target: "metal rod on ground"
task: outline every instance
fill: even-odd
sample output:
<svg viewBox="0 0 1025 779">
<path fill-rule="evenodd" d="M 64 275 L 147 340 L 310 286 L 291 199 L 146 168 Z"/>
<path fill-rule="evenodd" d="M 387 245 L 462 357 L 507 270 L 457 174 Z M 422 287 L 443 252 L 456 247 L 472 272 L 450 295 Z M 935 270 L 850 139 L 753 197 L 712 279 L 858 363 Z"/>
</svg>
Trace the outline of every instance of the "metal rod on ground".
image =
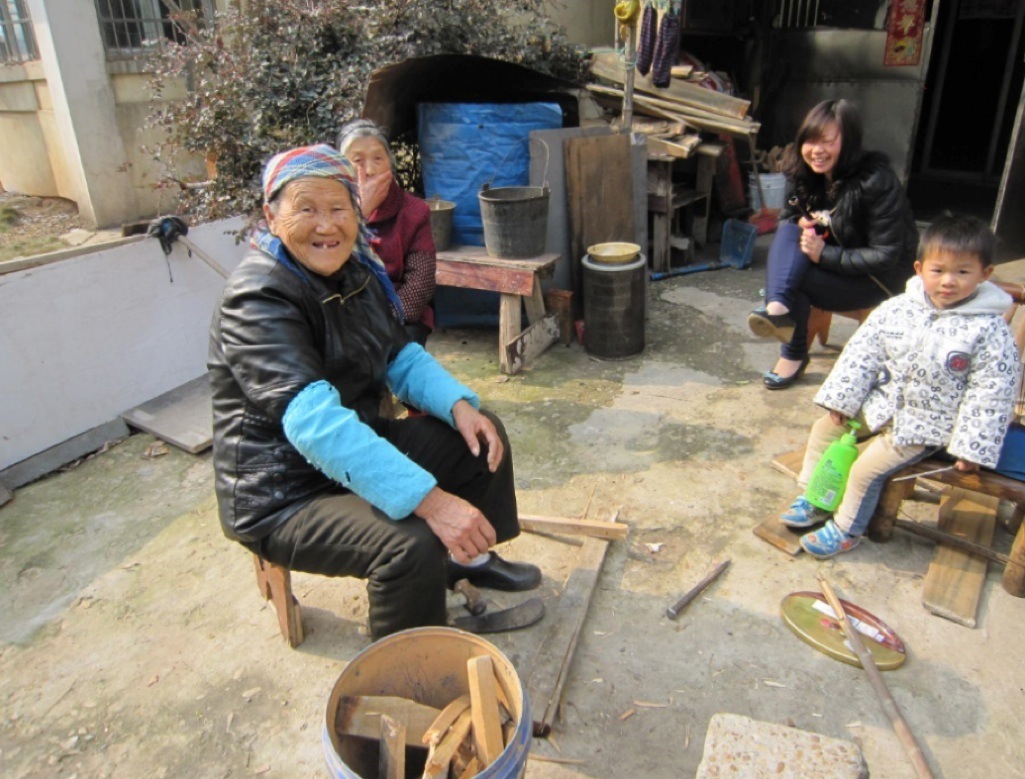
<svg viewBox="0 0 1025 779">
<path fill-rule="evenodd" d="M 869 651 L 865 646 L 859 634 L 852 626 L 839 600 L 829 584 L 824 574 L 820 571 L 817 575 L 824 595 L 840 623 L 850 645 L 867 674 L 880 703 L 917 774 L 922 779 L 933 779 L 934 776 L 914 735 L 901 713 Z"/>
<path fill-rule="evenodd" d="M 895 527 L 920 536 L 1003 565 L 1023 565 L 1004 554 L 984 546 L 953 535 L 929 526 L 898 518 L 895 522 Z"/>
<path fill-rule="evenodd" d="M 719 564 L 694 587 L 680 598 L 675 604 L 667 609 L 666 616 L 671 620 L 675 620 L 683 610 L 729 566 L 731 560 L 727 559 Z"/>
</svg>

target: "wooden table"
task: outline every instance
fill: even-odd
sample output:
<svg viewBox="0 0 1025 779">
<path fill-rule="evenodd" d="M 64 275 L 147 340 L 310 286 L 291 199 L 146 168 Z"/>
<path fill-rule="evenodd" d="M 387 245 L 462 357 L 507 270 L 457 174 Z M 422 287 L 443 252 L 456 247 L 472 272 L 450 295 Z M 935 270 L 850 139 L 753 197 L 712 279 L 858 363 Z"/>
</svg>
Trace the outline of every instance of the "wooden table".
<svg viewBox="0 0 1025 779">
<path fill-rule="evenodd" d="M 436 284 L 444 286 L 500 292 L 499 331 L 499 362 L 502 373 L 515 374 L 522 370 L 526 363 L 541 353 L 559 337 L 559 326 L 556 316 L 546 313 L 540 280 L 551 276 L 559 256 L 556 252 L 525 259 L 497 259 L 489 256 L 483 246 L 457 246 L 437 253 Z M 526 329 L 522 328 L 521 302 L 526 309 L 529 325 Z"/>
</svg>

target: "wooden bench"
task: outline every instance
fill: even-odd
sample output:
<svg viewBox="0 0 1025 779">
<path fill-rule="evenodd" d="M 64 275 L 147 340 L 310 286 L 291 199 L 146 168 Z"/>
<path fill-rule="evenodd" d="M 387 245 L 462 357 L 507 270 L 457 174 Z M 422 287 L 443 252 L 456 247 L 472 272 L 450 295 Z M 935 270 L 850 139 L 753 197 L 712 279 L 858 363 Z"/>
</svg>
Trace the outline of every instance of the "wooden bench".
<svg viewBox="0 0 1025 779">
<path fill-rule="evenodd" d="M 818 308 L 812 307 L 809 314 L 807 343 L 810 347 L 816 338 L 823 347 L 827 345 L 833 314 L 857 321 L 859 324 L 863 323 L 874 309 L 868 308 L 838 312 L 833 312 Z"/>
<path fill-rule="evenodd" d="M 253 557 L 258 587 L 262 596 L 272 602 L 276 612 L 281 633 L 291 647 L 298 647 L 304 640 L 304 635 L 301 606 L 295 598 L 291 588 L 290 571 L 284 567 L 267 562 L 254 553 Z"/>
<path fill-rule="evenodd" d="M 436 280 L 437 285 L 500 292 L 499 331 L 499 364 L 503 373 L 514 374 L 522 370 L 525 364 L 540 354 L 560 336 L 558 317 L 546 313 L 540 280 L 551 276 L 559 255 L 553 252 L 526 259 L 497 259 L 489 256 L 483 246 L 457 246 L 437 253 Z M 529 325 L 526 329 L 522 328 L 521 303 L 526 309 Z"/>
</svg>

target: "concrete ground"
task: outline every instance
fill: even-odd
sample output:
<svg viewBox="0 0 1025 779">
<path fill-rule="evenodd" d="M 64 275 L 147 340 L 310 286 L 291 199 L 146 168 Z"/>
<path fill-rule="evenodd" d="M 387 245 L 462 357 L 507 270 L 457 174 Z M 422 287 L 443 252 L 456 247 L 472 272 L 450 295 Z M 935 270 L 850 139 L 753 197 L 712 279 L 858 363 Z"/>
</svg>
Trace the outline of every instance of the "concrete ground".
<svg viewBox="0 0 1025 779">
<path fill-rule="evenodd" d="M 1025 758 L 1020 722 L 1025 709 L 1025 666 L 1020 647 L 1025 604 L 1001 589 L 999 569 L 989 572 L 976 630 L 931 615 L 921 605 L 923 579 L 935 549 L 932 544 L 899 532 L 889 545 L 868 544 L 832 562 L 789 557 L 751 534 L 755 524 L 793 499 L 794 483 L 768 464 L 774 456 L 799 447 L 818 412 L 810 401 L 835 355 L 819 349 L 804 381 L 785 392 L 768 393 L 758 381 L 777 349 L 747 332 L 745 316 L 759 299 L 767 238 L 761 238 L 753 269 L 698 273 L 651 284 L 647 345 L 642 355 L 619 361 L 596 361 L 578 345 L 553 347 L 518 377 L 498 374 L 494 331 L 451 331 L 434 336 L 430 349 L 505 419 L 514 446 L 520 509 L 527 513 L 607 519 L 616 511 L 630 529 L 628 541 L 611 544 L 566 687 L 565 717 L 548 741 L 535 740 L 531 754 L 564 762 L 530 760 L 526 774 L 533 779 L 694 776 L 709 719 L 715 712 L 731 712 L 858 742 L 874 777 L 898 779 L 915 775 L 863 671 L 828 658 L 796 638 L 780 619 L 780 601 L 790 592 L 816 588 L 816 572 L 825 571 L 837 592 L 885 620 L 908 645 L 908 662 L 884 677 L 938 777 L 1020 776 Z M 72 468 L 21 489 L 0 512 L 0 773 L 9 777 L 325 777 L 321 735 L 328 696 L 340 672 L 369 642 L 363 630 L 367 602 L 360 582 L 296 574 L 293 587 L 305 610 L 307 641 L 294 651 L 281 640 L 273 611 L 257 594 L 250 555 L 221 536 L 213 499 L 210 457 L 165 451 L 149 435 L 135 435 Z M 552 614 L 577 548 L 564 540 L 526 534 L 504 550 L 509 557 L 536 560 L 546 572 L 541 592 Z M 548 620 L 530 630 L 490 637 L 527 679 Z M 675 623 L 665 619 L 665 608 L 725 557 L 733 566 Z M 836 321 L 834 341 L 850 335 L 850 322 Z M 936 506 L 914 503 L 911 512 L 935 516 Z M 522 597 L 497 593 L 492 602 L 508 606 Z"/>
</svg>

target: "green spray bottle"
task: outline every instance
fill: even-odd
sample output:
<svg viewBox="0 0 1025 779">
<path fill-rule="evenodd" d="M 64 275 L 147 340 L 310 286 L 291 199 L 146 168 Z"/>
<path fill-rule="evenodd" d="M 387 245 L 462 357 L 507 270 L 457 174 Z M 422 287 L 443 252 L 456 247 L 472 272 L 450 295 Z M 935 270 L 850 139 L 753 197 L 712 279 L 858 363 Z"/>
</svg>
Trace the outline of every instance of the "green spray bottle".
<svg viewBox="0 0 1025 779">
<path fill-rule="evenodd" d="M 849 420 L 850 430 L 845 432 L 840 438 L 829 445 L 816 466 L 804 496 L 807 501 L 818 508 L 832 512 L 836 510 L 841 502 L 852 466 L 858 455 L 856 432 L 862 425 L 856 421 Z"/>
</svg>

